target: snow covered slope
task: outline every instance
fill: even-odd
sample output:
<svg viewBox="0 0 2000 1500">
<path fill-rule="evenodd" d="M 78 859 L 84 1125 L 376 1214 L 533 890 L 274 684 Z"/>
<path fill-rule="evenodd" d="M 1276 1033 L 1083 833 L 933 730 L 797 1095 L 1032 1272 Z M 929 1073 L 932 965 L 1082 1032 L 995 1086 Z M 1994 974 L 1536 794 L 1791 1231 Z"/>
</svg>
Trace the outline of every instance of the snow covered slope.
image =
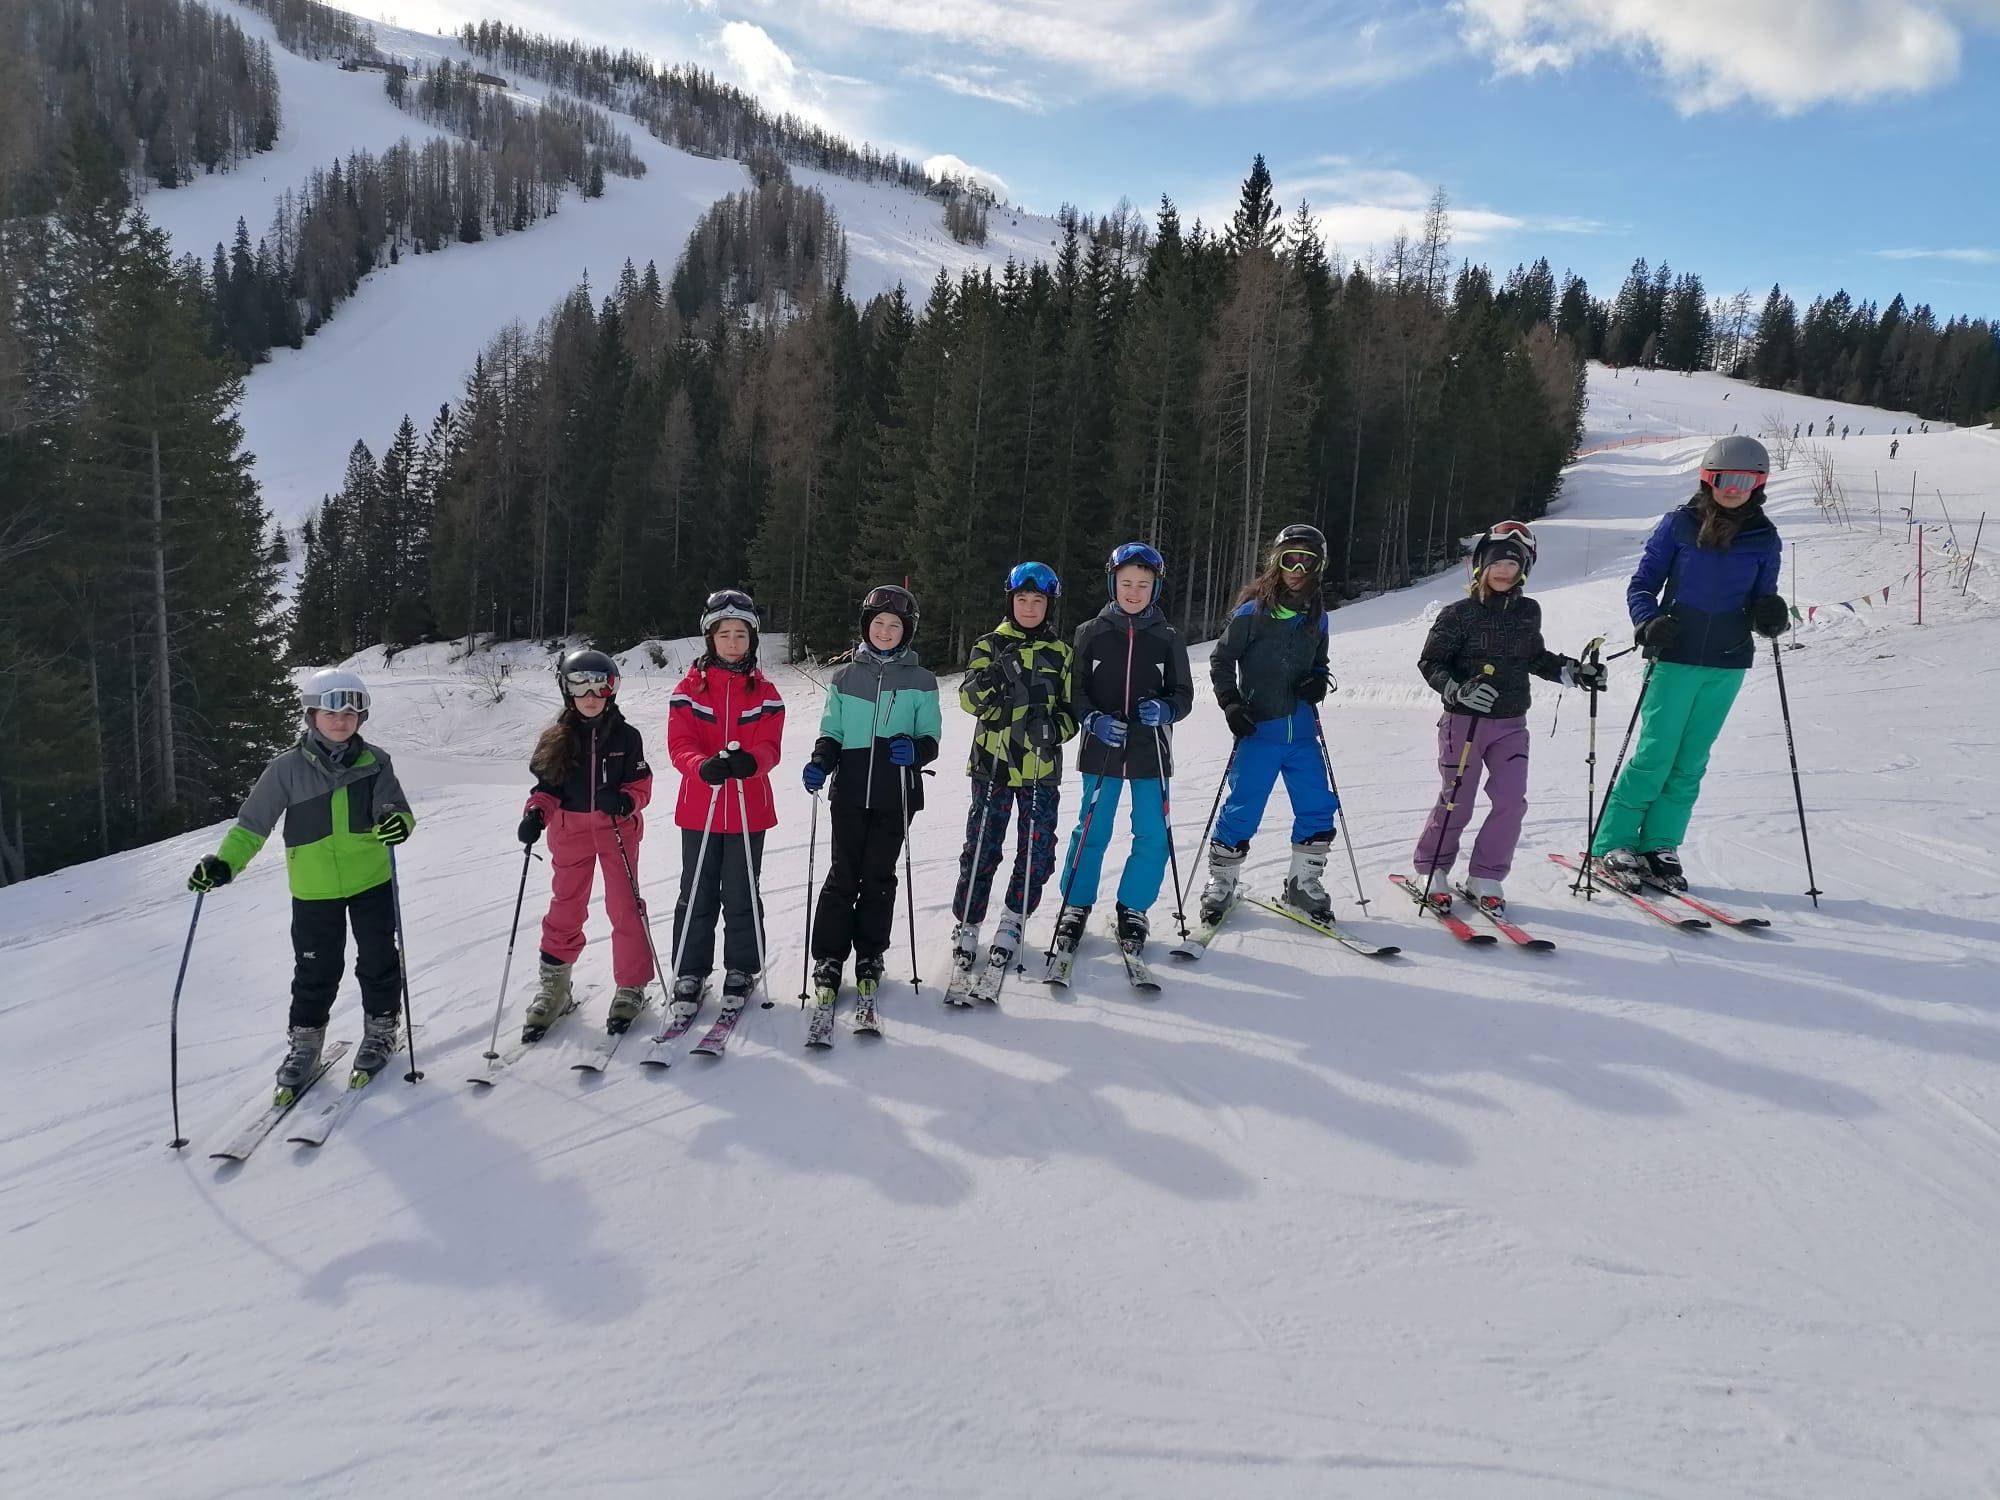
<svg viewBox="0 0 2000 1500">
<path fill-rule="evenodd" d="M 463 1084 L 489 1031 L 521 856 L 512 836 L 529 737 L 550 709 L 536 654 L 515 649 L 506 678 L 453 665 L 441 647 L 365 664 L 381 695 L 370 733 L 398 753 L 423 819 L 402 860 L 423 1084 L 391 1076 L 319 1155 L 273 1141 L 239 1170 L 202 1155 L 275 1063 L 290 965 L 281 861 L 268 855 L 207 904 L 180 1019 L 186 1155 L 166 1150 L 167 999 L 192 903 L 180 883 L 216 829 L 0 891 L 0 1230 L 0 1495 L 438 1495 L 1386 1497 L 1967 1497 L 2000 1490 L 2000 1286 L 1991 1271 L 2000 1213 L 2000 854 L 1994 832 L 1999 579 L 1980 562 L 1963 600 L 1929 578 L 1924 628 L 1900 598 L 1808 629 L 1785 659 L 1823 902 L 1808 904 L 1770 663 L 1761 660 L 1718 747 L 1687 855 L 1699 883 L 1777 925 L 1767 936 L 1671 932 L 1614 899 L 1577 903 L 1543 856 L 1582 837 L 1585 703 L 1540 690 L 1530 822 L 1510 888 L 1520 919 L 1562 945 L 1554 955 L 1469 950 L 1406 914 L 1390 887 L 1433 795 L 1433 704 L 1412 673 L 1426 611 L 1455 593 L 1451 577 L 1340 612 L 1327 725 L 1373 910 L 1357 916 L 1340 854 L 1329 883 L 1355 930 L 1403 944 L 1405 959 L 1372 965 L 1274 918 L 1248 914 L 1152 1001 L 1133 994 L 1098 936 L 1067 999 L 1016 979 L 995 1011 L 948 1012 L 937 1001 L 964 802 L 965 720 L 954 711 L 913 856 L 922 995 L 910 995 L 900 923 L 881 1040 L 804 1053 L 797 993 L 811 823 L 795 775 L 817 720 L 818 688 L 781 668 L 791 713 L 766 879 L 776 1009 L 754 1009 L 725 1060 L 644 1074 L 623 1054 L 600 1080 L 533 1057 L 486 1095 Z M 1622 581 L 1652 520 L 1691 489 L 1699 438 L 1585 459 L 1545 522 L 1535 585 L 1559 649 L 1623 630 Z M 1796 469 L 1773 486 L 1779 525 L 1823 559 L 1829 596 L 1877 583 L 1915 553 L 1901 532 L 1820 522 Z M 1228 747 L 1207 699 L 1182 731 L 1175 809 L 1184 872 Z M 1925 489 L 1991 494 L 2000 439 L 1972 431 L 1914 440 Z M 641 863 L 664 943 L 678 855 L 661 812 Z M 673 666 L 631 677 L 626 709 L 660 748 Z M 1624 658 L 1597 728 L 1601 775 L 1615 753 L 1640 677 Z M 1287 819 L 1274 808 L 1250 859 L 1254 882 L 1278 879 Z M 547 866 L 534 864 L 522 959 L 532 952 Z M 581 973 L 608 977 L 601 916 Z M 1851 480 L 1888 459 L 1850 439 Z"/>
<path fill-rule="evenodd" d="M 566 197 L 560 212 L 527 230 L 377 270 L 300 351 L 279 349 L 249 377 L 241 416 L 266 502 L 281 523 L 295 525 L 341 480 L 353 441 L 364 440 L 379 455 L 406 412 L 422 425 L 441 404 L 458 398 L 477 352 L 512 319 L 532 326 L 585 277 L 600 293 L 611 290 L 626 259 L 670 272 L 698 218 L 713 202 L 750 184 L 742 165 L 686 153 L 657 140 L 636 120 L 617 115 L 648 170 L 642 179 L 609 178 L 601 200 Z M 254 238 L 267 231 L 278 194 L 354 150 L 381 151 L 404 135 L 418 142 L 439 132 L 387 101 L 379 74 L 353 74 L 285 52 L 261 15 L 226 0 L 212 0 L 251 34 L 268 40 L 279 75 L 284 116 L 279 150 L 185 189 L 148 194 L 143 207 L 174 239 L 176 250 L 207 258 L 244 217 Z M 860 302 L 903 281 L 918 301 L 938 271 L 1052 257 L 1059 229 L 1052 219 L 1011 209 L 993 211 L 987 246 L 960 246 L 944 231 L 942 205 L 919 195 L 801 168 L 797 175 L 827 196 L 849 234 L 849 291 Z M 447 39 L 377 24 L 378 41 L 385 54 L 405 60 L 471 60 L 465 49 Z M 511 77 L 515 98 L 536 102 L 551 90 L 531 78 Z"/>
</svg>

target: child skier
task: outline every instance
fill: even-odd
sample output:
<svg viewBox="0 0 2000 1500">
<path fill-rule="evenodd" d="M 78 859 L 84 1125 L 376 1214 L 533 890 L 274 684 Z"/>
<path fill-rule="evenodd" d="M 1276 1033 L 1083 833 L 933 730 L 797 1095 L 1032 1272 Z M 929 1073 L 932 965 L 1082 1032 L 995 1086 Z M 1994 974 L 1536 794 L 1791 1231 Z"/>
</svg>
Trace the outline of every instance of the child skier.
<svg viewBox="0 0 2000 1500">
<path fill-rule="evenodd" d="M 920 769 L 938 757 L 941 716 L 936 678 L 920 664 L 911 647 L 919 620 L 918 602 L 906 588 L 888 584 L 869 591 L 860 609 L 861 638 L 849 662 L 832 677 L 813 754 L 801 776 L 807 792 L 817 793 L 831 775 L 831 864 L 817 902 L 811 934 L 815 999 L 824 1005 L 833 1002 L 848 952 L 854 953 L 856 986 L 866 1002 L 877 992 L 892 935 L 897 881 L 896 863 L 908 833 L 908 820 L 924 806 Z"/>
<path fill-rule="evenodd" d="M 1473 846 L 1468 880 L 1457 892 L 1495 916 L 1505 915 L 1503 881 L 1510 869 L 1527 807 L 1530 674 L 1571 686 L 1601 691 L 1607 680 L 1607 668 L 1550 652 L 1543 646 L 1540 604 L 1525 593 L 1525 582 L 1537 557 L 1537 543 L 1527 524 L 1509 520 L 1489 528 L 1473 547 L 1468 597 L 1443 608 L 1431 626 L 1417 665 L 1425 680 L 1443 699 L 1444 711 L 1438 723 L 1438 763 L 1444 786 L 1417 843 L 1412 865 L 1419 882 L 1411 893 L 1448 910 L 1453 890 L 1450 874 L 1483 771 L 1490 808 Z"/>
<path fill-rule="evenodd" d="M 387 753 L 365 742 L 358 731 L 368 717 L 370 696 L 361 678 L 345 670 L 322 670 L 309 677 L 301 693 L 305 729 L 300 740 L 265 768 L 215 854 L 200 859 L 187 884 L 201 893 L 229 883 L 255 857 L 282 814 L 295 956 L 287 1052 L 277 1071 L 277 1103 L 286 1103 L 316 1074 L 331 1008 L 345 963 L 346 927 L 352 926 L 364 1016 L 363 1036 L 352 1063 L 354 1073 L 373 1075 L 397 1046 L 402 968 L 396 938 L 391 849 L 408 838 L 416 822 Z"/>
<path fill-rule="evenodd" d="M 1011 809 L 1020 807 L 1016 854 L 988 964 L 1003 971 L 1020 944 L 1025 918 L 1036 910 L 1053 867 L 1063 742 L 1075 734 L 1071 646 L 1056 635 L 1050 615 L 1062 586 L 1053 570 L 1038 561 L 1016 565 L 1007 577 L 1008 617 L 974 644 L 961 686 L 961 704 L 977 723 L 968 766 L 973 788 L 954 901 L 954 986 L 961 986 L 977 961 L 980 931 L 1002 854 Z"/>
<path fill-rule="evenodd" d="M 717 917 L 726 915 L 724 1011 L 742 1007 L 766 958 L 758 946 L 763 923 L 759 881 L 765 833 L 776 824 L 775 802 L 768 771 L 780 761 L 784 706 L 775 688 L 757 667 L 758 615 L 751 597 L 734 589 L 710 594 L 700 621 L 707 647 L 672 693 L 669 714 L 669 756 L 682 777 L 674 818 L 682 833 L 682 880 L 674 927 L 675 976 L 670 1011 L 677 1020 L 693 1018 L 713 962 Z"/>
<path fill-rule="evenodd" d="M 517 832 L 522 843 L 532 845 L 547 829 L 552 867 L 552 898 L 542 926 L 539 988 L 524 1014 L 523 1040 L 535 1040 L 573 1006 L 572 969 L 585 944 L 584 929 L 596 866 L 602 864 L 605 882 L 604 904 L 612 925 L 613 974 L 617 986 L 608 1013 L 607 1030 L 623 1032 L 645 1007 L 645 986 L 654 974 L 651 947 L 636 889 L 644 823 L 640 814 L 650 800 L 652 777 L 639 731 L 624 718 L 615 701 L 620 674 L 613 659 L 601 651 L 579 648 L 562 655 L 556 670 L 565 707 L 539 738 L 529 762 L 536 779 Z"/>
<path fill-rule="evenodd" d="M 1193 688 L 1186 647 L 1157 604 L 1166 564 L 1151 545 L 1135 542 L 1113 548 L 1105 572 L 1111 603 L 1079 629 L 1075 637 L 1073 673 L 1084 738 L 1080 751 L 1082 816 L 1070 842 L 1055 937 L 1058 960 L 1075 952 L 1098 893 L 1104 853 L 1110 839 L 1122 786 L 1131 784 L 1133 843 L 1118 884 L 1116 914 L 1119 945 L 1136 958 L 1149 934 L 1148 910 L 1157 898 L 1171 854 L 1164 785 L 1172 773 L 1170 726 L 1192 710 Z"/>
<path fill-rule="evenodd" d="M 1339 810 L 1321 745 L 1318 707 L 1329 689 L 1328 622 L 1321 588 L 1327 544 L 1319 529 L 1303 524 L 1285 527 L 1276 537 L 1263 572 L 1242 591 L 1237 607 L 1211 656 L 1211 676 L 1218 701 L 1236 741 L 1228 774 L 1228 791 L 1208 850 L 1209 874 L 1199 910 L 1204 924 L 1220 921 L 1234 896 L 1243 863 L 1276 779 L 1282 774 L 1293 811 L 1291 861 L 1281 899 L 1298 914 L 1317 924 L 1330 924 L 1334 915 L 1322 880 Z"/>
</svg>

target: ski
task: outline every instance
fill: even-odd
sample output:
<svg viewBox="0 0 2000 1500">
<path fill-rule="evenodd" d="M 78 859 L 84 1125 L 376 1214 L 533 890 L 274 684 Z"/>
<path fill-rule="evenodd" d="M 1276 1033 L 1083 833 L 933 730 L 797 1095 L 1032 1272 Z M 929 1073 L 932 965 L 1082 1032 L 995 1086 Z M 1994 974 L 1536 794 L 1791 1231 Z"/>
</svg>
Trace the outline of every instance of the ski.
<svg viewBox="0 0 2000 1500">
<path fill-rule="evenodd" d="M 1236 898 L 1232 897 L 1229 903 L 1213 922 L 1200 922 L 1187 936 L 1170 946 L 1169 952 L 1173 958 L 1189 961 L 1199 960 L 1203 956 L 1222 926 L 1236 909 Z"/>
<path fill-rule="evenodd" d="M 1639 891 L 1611 881 L 1605 877 L 1602 871 L 1593 871 L 1593 876 L 1603 888 L 1624 897 L 1635 906 L 1668 925 L 1686 930 L 1706 930 L 1711 924 L 1701 917 L 1677 915 L 1653 902 Z M 1564 854 L 1552 853 L 1548 857 L 1555 863 L 1581 875 L 1584 869 L 1574 860 Z M 1580 894 L 1573 886 L 1573 893 Z"/>
<path fill-rule="evenodd" d="M 857 997 L 850 1024 L 851 1032 L 861 1036 L 881 1036 L 881 1030 L 874 990 L 861 990 Z"/>
<path fill-rule="evenodd" d="M 698 1043 L 690 1049 L 692 1054 L 709 1057 L 720 1058 L 748 1009 L 747 996 L 745 1002 L 731 1009 L 724 1009 Z"/>
<path fill-rule="evenodd" d="M 221 1148 L 210 1153 L 212 1159 L 244 1160 L 350 1048 L 350 1042 L 340 1039 L 325 1050 L 314 1072 L 289 1099 L 279 1104 L 275 1095 L 246 1116 Z"/>
<path fill-rule="evenodd" d="M 1065 989 L 1070 987 L 1072 975 L 1077 956 L 1078 945 L 1066 945 L 1058 940 L 1050 952 L 1046 962 L 1043 982 Z"/>
<path fill-rule="evenodd" d="M 1280 902 L 1274 902 L 1255 897 L 1246 897 L 1252 903 L 1266 910 L 1285 917 L 1313 931 L 1331 939 L 1362 956 L 1373 958 L 1390 958 L 1400 953 L 1400 947 L 1393 945 L 1372 945 L 1347 933 L 1332 925 L 1315 922 L 1305 915 Z M 1487 941 L 1494 941 L 1490 934 Z"/>
<path fill-rule="evenodd" d="M 552 1020 L 549 1026 L 532 1041 L 518 1037 L 499 1052 L 485 1057 L 486 1069 L 482 1074 L 468 1075 L 466 1082 L 491 1087 L 497 1080 L 497 1075 L 519 1061 L 529 1053 L 541 1046 L 547 1035 L 561 1025 L 567 1017 L 579 1008 L 581 1002 L 573 996 L 570 1006 Z"/>
<path fill-rule="evenodd" d="M 836 1012 L 837 992 L 823 991 L 816 996 L 813 1004 L 809 1007 L 805 1045 L 810 1049 L 823 1049 L 832 1047 Z"/>
<path fill-rule="evenodd" d="M 1456 886 L 1454 890 L 1504 936 L 1517 945 L 1530 951 L 1541 952 L 1554 950 L 1556 944 L 1551 940 L 1534 937 L 1500 913 L 1487 908 L 1463 886 Z"/>
<path fill-rule="evenodd" d="M 1129 983 L 1136 989 L 1147 994 L 1158 993 L 1162 988 L 1137 944 L 1120 942 L 1119 949 Z"/>
<path fill-rule="evenodd" d="M 1470 943 L 1476 948 L 1487 948 L 1501 940 L 1492 933 L 1480 931 L 1464 919 L 1443 907 L 1435 905 L 1424 899 L 1424 888 L 1405 875 L 1392 875 L 1388 878 L 1395 882 L 1425 916 L 1437 918 L 1439 926 L 1463 943 Z"/>
<path fill-rule="evenodd" d="M 353 1110 L 378 1074 L 354 1072 L 349 1074 L 348 1087 L 309 1115 L 304 1123 L 287 1136 L 288 1143 L 317 1147 L 322 1147 Z"/>
<path fill-rule="evenodd" d="M 646 989 L 639 1014 L 615 1030 L 611 1029 L 613 1023 L 607 1018 L 605 1030 L 597 1034 L 587 1045 L 580 1040 L 572 1045 L 575 1053 L 571 1064 L 572 1070 L 602 1073 L 631 1029 L 643 1019 L 650 1006 L 650 989 Z"/>
<path fill-rule="evenodd" d="M 664 1029 L 650 1039 L 647 1050 L 640 1060 L 641 1066 L 670 1067 L 677 1056 L 680 1042 L 695 1026 L 701 1005 L 707 999 L 707 985 L 705 984 L 697 1000 L 696 1010 L 683 1020 L 669 1015 Z"/>
<path fill-rule="evenodd" d="M 945 1005 L 960 1008 L 969 1007 L 974 1003 L 973 992 L 981 976 L 976 957 L 966 962 L 955 948 L 951 963 L 951 972 L 942 998 Z"/>
<path fill-rule="evenodd" d="M 1647 888 L 1678 901 L 1702 915 L 1728 927 L 1753 930 L 1770 928 L 1773 924 L 1766 918 L 1741 916 L 1717 907 L 1703 899 L 1693 896 L 1686 892 L 1673 890 L 1647 882 Z"/>
<path fill-rule="evenodd" d="M 997 1004 L 1015 955 L 1011 952 L 995 947 L 989 950 L 986 966 L 979 974 L 969 993 L 972 1001 L 982 1004 Z"/>
</svg>

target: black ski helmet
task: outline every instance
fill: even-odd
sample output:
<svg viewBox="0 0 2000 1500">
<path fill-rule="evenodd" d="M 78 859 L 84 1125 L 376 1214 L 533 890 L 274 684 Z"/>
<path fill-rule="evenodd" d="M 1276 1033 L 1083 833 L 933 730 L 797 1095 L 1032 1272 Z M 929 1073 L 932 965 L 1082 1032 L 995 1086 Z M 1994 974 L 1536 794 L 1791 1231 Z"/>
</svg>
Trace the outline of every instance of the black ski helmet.
<svg viewBox="0 0 2000 1500">
<path fill-rule="evenodd" d="M 1325 536 L 1318 528 L 1308 524 L 1299 523 L 1286 526 L 1277 535 L 1272 544 L 1270 552 L 1271 563 L 1275 566 L 1279 556 L 1288 551 L 1310 552 L 1319 559 L 1323 571 L 1327 554 L 1327 546 Z"/>
<path fill-rule="evenodd" d="M 598 695 L 614 702 L 620 674 L 616 663 L 608 654 L 593 648 L 575 648 L 563 654 L 556 667 L 560 689 L 567 705 L 580 695 Z"/>
<path fill-rule="evenodd" d="M 1504 558 L 1513 560 L 1519 565 L 1521 578 L 1525 580 L 1531 571 L 1538 556 L 1538 546 L 1532 529 L 1524 522 L 1506 520 L 1489 527 L 1475 542 L 1471 555 L 1471 567 L 1475 578 L 1490 563 Z"/>
<path fill-rule="evenodd" d="M 903 634 L 898 650 L 912 645 L 920 619 L 919 603 L 908 589 L 898 585 L 882 585 L 872 589 L 866 594 L 861 604 L 859 619 L 860 634 L 865 645 L 871 621 L 880 613 L 887 612 L 897 615 L 903 626 Z"/>
</svg>

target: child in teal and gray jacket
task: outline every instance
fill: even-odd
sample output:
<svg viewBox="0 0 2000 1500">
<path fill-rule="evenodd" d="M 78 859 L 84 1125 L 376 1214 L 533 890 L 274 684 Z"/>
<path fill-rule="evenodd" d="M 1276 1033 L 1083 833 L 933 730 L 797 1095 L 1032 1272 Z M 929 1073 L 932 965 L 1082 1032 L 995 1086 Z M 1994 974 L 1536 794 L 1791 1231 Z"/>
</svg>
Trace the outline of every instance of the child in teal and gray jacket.
<svg viewBox="0 0 2000 1500">
<path fill-rule="evenodd" d="M 830 1000 L 838 988 L 848 953 L 854 953 L 856 987 L 864 997 L 874 995 L 892 938 L 898 864 L 910 819 L 924 805 L 919 769 L 937 758 L 942 724 L 937 681 L 910 650 L 920 612 L 911 592 L 892 584 L 869 591 L 860 612 L 861 638 L 849 663 L 833 676 L 813 753 L 802 775 L 807 790 L 816 794 L 831 776 L 831 865 L 816 906 L 811 938 L 815 997 Z"/>
</svg>

